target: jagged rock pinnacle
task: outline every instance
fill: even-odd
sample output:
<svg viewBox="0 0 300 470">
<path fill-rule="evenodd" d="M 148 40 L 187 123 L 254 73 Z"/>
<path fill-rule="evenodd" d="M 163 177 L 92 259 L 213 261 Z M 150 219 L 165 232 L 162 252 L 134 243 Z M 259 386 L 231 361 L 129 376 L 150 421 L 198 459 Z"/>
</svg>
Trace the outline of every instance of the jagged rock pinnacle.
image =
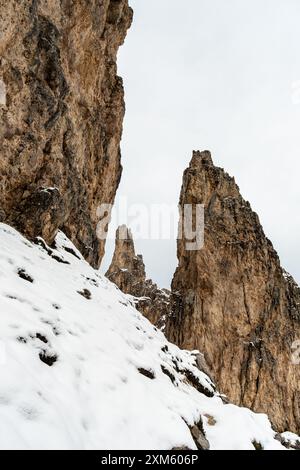
<svg viewBox="0 0 300 470">
<path fill-rule="evenodd" d="M 136 255 L 134 244 L 131 232 L 124 224 L 117 229 L 116 234 L 115 250 L 111 264 L 106 274 L 109 280 L 115 283 L 124 293 L 129 294 L 135 297 L 136 305 L 137 309 L 141 311 L 153 324 L 162 327 L 166 317 L 169 312 L 169 302 L 170 292 L 166 289 L 159 289 L 157 285 L 150 280 L 146 278 L 146 273 L 142 255 Z"/>
<path fill-rule="evenodd" d="M 190 166 L 199 165 L 208 165 L 213 166 L 213 162 L 212 157 L 210 151 L 206 150 L 204 151 L 193 151 L 193 154 Z"/>
<path fill-rule="evenodd" d="M 168 319 L 166 331 L 169 338 L 183 348 L 198 349 L 203 352 L 219 388 L 234 402 L 251 408 L 256 411 L 268 413 L 273 423 L 280 432 L 288 428 L 296 432 L 300 431 L 300 366 L 292 363 L 293 344 L 300 336 L 300 288 L 281 268 L 278 256 L 271 243 L 265 235 L 257 214 L 253 212 L 248 202 L 243 199 L 235 182 L 223 169 L 214 166 L 209 152 L 194 152 L 190 165 L 184 173 L 179 205 L 201 203 L 205 208 L 205 222 L 204 247 L 197 251 L 185 251 L 185 240 L 178 240 L 177 252 L 179 264 L 172 282 L 172 314 Z"/>
</svg>

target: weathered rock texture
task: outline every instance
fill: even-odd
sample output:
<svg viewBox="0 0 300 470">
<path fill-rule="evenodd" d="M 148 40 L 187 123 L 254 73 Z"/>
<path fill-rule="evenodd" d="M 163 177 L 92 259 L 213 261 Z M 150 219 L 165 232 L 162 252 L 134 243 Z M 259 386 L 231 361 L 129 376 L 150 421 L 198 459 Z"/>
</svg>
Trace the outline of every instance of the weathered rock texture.
<svg viewBox="0 0 300 470">
<path fill-rule="evenodd" d="M 104 242 L 96 239 L 97 205 L 113 202 L 121 174 L 119 145 L 121 137 L 124 108 L 122 79 L 116 73 L 116 55 L 132 19 L 132 12 L 127 0 L 10 0 L 0 0 L 0 144 L 1 148 L 0 171 L 0 221 L 14 225 L 30 238 L 42 236 L 50 245 L 60 227 L 79 248 L 88 261 L 97 266 L 103 256 Z"/>
<path fill-rule="evenodd" d="M 124 293 L 129 294 L 135 297 L 136 307 L 147 318 L 155 325 L 159 327 L 163 327 L 166 316 L 170 310 L 170 292 L 166 289 L 161 289 L 149 279 L 147 279 L 142 255 L 136 255 L 132 234 L 130 230 L 124 225 L 118 228 L 116 234 L 115 250 L 111 264 L 106 274 L 109 280 L 115 283 Z"/>
<path fill-rule="evenodd" d="M 279 431 L 289 429 L 300 433 L 300 365 L 292 364 L 292 343 L 300 337 L 300 290 L 292 278 L 281 268 L 278 256 L 271 243 L 265 236 L 257 215 L 242 197 L 234 180 L 222 169 L 214 166 L 209 152 L 194 152 L 190 165 L 184 174 L 179 206 L 200 203 L 205 205 L 205 237 L 204 248 L 198 251 L 185 251 L 185 239 L 178 241 L 178 256 L 179 264 L 172 283 L 172 313 L 166 325 L 167 336 L 181 347 L 191 349 L 196 348 L 203 352 L 219 388 L 234 402 L 268 414 Z"/>
</svg>

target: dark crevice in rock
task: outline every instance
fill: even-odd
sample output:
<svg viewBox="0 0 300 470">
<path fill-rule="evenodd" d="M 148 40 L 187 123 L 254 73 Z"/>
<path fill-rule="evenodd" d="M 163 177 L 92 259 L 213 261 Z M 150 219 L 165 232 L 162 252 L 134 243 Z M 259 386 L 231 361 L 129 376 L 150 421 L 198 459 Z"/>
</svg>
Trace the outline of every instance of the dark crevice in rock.
<svg viewBox="0 0 300 470">
<path fill-rule="evenodd" d="M 150 379 L 155 379 L 155 375 L 153 371 L 151 370 L 150 370 L 143 368 L 138 368 L 139 373 Z"/>
<path fill-rule="evenodd" d="M 75 257 L 80 260 L 81 259 L 73 249 L 69 247 L 64 246 L 64 248 L 63 246 L 64 250 L 70 254 L 71 254 Z"/>
<path fill-rule="evenodd" d="M 176 382 L 176 378 L 175 377 L 170 370 L 163 365 L 161 365 L 161 369 L 164 374 L 167 375 L 173 384 Z"/>
<path fill-rule="evenodd" d="M 27 343 L 27 339 L 26 338 L 22 336 L 18 336 L 17 339 L 17 341 L 25 344 Z"/>
<path fill-rule="evenodd" d="M 44 343 L 48 344 L 46 343 L 48 343 L 48 339 L 43 335 L 40 333 L 36 333 L 36 338 L 43 342 Z"/>
<path fill-rule="evenodd" d="M 203 394 L 208 397 L 212 397 L 214 396 L 214 392 L 205 387 L 200 381 L 198 377 L 197 377 L 189 370 L 183 370 L 185 371 L 181 371 L 185 376 L 189 383 L 199 392 Z"/>
<path fill-rule="evenodd" d="M 44 350 L 39 353 L 39 357 L 41 361 L 49 366 L 51 366 L 58 360 L 58 356 L 56 354 L 52 354 L 48 353 Z"/>
<path fill-rule="evenodd" d="M 77 291 L 79 294 L 88 300 L 90 300 L 92 298 L 92 294 L 91 293 L 88 289 L 85 288 L 81 291 Z"/>
<path fill-rule="evenodd" d="M 54 253 L 45 243 L 41 238 L 36 238 L 32 241 L 34 241 L 34 243 L 42 247 L 51 258 L 60 263 L 65 264 L 71 264 L 66 260 L 65 260 Z"/>
<path fill-rule="evenodd" d="M 20 278 L 29 282 L 32 283 L 34 282 L 33 278 L 28 274 L 26 273 L 25 269 L 20 269 L 22 268 L 18 269 L 18 274 Z"/>
</svg>

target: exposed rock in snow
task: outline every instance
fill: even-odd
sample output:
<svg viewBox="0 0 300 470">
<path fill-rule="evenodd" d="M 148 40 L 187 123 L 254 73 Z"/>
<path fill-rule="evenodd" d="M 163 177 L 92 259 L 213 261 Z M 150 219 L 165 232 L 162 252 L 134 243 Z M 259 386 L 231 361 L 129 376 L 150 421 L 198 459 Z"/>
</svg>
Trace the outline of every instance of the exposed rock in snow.
<svg viewBox="0 0 300 470">
<path fill-rule="evenodd" d="M 278 435 L 277 438 L 285 447 L 291 449 L 300 450 L 300 437 L 295 434 L 288 431 Z"/>
<path fill-rule="evenodd" d="M 284 449 L 283 445 L 277 440 L 266 415 L 254 413 L 247 409 L 224 403 L 211 381 L 196 365 L 196 353 L 181 350 L 167 341 L 162 332 L 158 330 L 133 307 L 131 297 L 125 295 L 114 285 L 87 264 L 76 249 L 61 232 L 57 235 L 55 247 L 50 248 L 40 239 L 37 244 L 32 244 L 7 225 L 0 224 L 0 371 L 0 445 L 1 449 L 14 448 L 36 449 L 53 448 L 76 449 L 161 449 L 209 447 L 213 449 L 253 449 L 258 445 L 265 449 Z M 87 297 L 80 294 L 87 291 L 91 294 Z"/>
</svg>

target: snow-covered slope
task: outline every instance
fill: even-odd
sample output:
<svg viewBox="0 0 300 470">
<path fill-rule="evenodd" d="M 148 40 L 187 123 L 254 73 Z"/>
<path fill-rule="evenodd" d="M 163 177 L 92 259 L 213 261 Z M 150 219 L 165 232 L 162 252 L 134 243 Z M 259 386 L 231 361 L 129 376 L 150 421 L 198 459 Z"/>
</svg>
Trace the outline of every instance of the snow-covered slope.
<svg viewBox="0 0 300 470">
<path fill-rule="evenodd" d="M 162 333 L 156 329 L 134 308 L 131 298 L 125 295 L 84 261 L 78 252 L 62 233 L 58 235 L 55 249 L 50 249 L 40 239 L 40 244 L 32 244 L 7 225 L 0 224 L 0 448 L 51 449 L 148 449 L 197 448 L 190 429 L 198 432 L 193 425 L 201 422 L 211 449 L 252 449 L 260 445 L 265 449 L 279 449 L 284 447 L 277 441 L 266 416 L 256 414 L 246 409 L 223 403 L 208 377 L 195 366 L 195 354 L 181 350 L 167 341 Z"/>
</svg>

